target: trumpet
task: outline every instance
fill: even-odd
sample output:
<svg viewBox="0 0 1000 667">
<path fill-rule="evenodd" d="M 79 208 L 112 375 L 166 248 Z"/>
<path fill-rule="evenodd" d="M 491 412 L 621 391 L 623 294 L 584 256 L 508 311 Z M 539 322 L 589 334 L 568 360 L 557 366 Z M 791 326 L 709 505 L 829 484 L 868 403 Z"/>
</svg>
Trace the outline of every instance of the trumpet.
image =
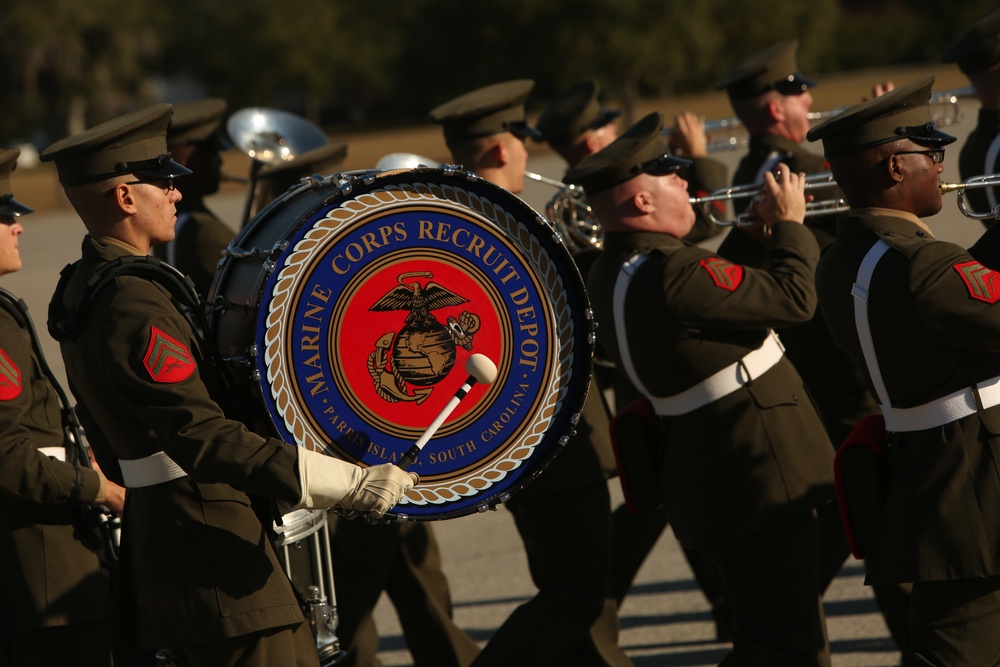
<svg viewBox="0 0 1000 667">
<path fill-rule="evenodd" d="M 1000 220 L 1000 204 L 994 205 L 992 209 L 986 212 L 979 213 L 969 208 L 965 200 L 965 192 L 970 189 L 993 187 L 1000 187 L 1000 174 L 974 176 L 960 183 L 939 183 L 941 193 L 957 192 L 957 204 L 962 214 L 972 219 L 984 220 L 991 219 Z"/>
<path fill-rule="evenodd" d="M 587 201 L 583 189 L 577 185 L 569 184 L 534 173 L 525 171 L 524 174 L 526 178 L 557 188 L 557 193 L 546 203 L 545 216 L 553 225 L 567 247 L 574 254 L 587 249 L 600 249 L 603 245 L 604 231 Z"/>
<path fill-rule="evenodd" d="M 706 216 L 716 225 L 724 227 L 736 226 L 743 227 L 763 224 L 760 218 L 745 213 L 737 215 L 734 220 L 719 220 L 713 214 L 711 204 L 717 202 L 756 197 L 761 192 L 762 184 L 754 183 L 718 189 L 706 196 L 689 199 L 692 206 L 702 206 Z M 843 198 L 831 198 L 806 202 L 806 216 L 830 215 L 847 211 L 849 207 Z M 837 186 L 831 172 L 822 172 L 805 176 L 804 189 L 811 190 Z"/>
<path fill-rule="evenodd" d="M 715 152 L 745 148 L 750 142 L 742 121 L 736 116 L 727 118 L 705 121 L 704 127 L 709 139 L 707 148 L 709 152 Z M 939 127 L 945 127 L 957 124 L 963 119 L 960 104 L 961 99 L 975 96 L 975 90 L 971 85 L 931 94 L 929 101 L 932 121 Z M 813 124 L 833 117 L 855 105 L 844 105 L 829 110 L 818 112 L 808 112 L 807 117 Z M 663 135 L 670 136 L 672 129 L 666 129 Z"/>
</svg>

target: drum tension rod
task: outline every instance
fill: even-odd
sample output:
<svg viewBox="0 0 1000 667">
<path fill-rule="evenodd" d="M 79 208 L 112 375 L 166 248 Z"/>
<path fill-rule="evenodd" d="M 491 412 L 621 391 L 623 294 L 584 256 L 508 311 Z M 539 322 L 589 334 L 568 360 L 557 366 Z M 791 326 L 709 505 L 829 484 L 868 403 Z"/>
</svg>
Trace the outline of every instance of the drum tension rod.
<svg viewBox="0 0 1000 667">
<path fill-rule="evenodd" d="M 249 250 L 245 250 L 235 247 L 229 247 L 224 252 L 227 257 L 231 257 L 235 259 L 243 259 L 254 258 L 263 261 L 271 260 L 287 248 L 288 241 L 283 240 L 276 243 L 271 249 L 267 249 L 256 247 Z"/>
</svg>

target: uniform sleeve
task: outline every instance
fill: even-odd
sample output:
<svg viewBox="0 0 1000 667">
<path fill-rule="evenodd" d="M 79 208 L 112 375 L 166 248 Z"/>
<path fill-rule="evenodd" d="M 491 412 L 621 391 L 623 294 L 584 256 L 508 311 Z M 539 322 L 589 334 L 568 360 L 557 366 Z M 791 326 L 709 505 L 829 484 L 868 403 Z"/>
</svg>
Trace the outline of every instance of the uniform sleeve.
<svg viewBox="0 0 1000 667">
<path fill-rule="evenodd" d="M 664 270 L 664 291 L 684 326 L 741 329 L 779 327 L 808 321 L 814 313 L 817 303 L 814 277 L 819 251 L 813 235 L 800 224 L 784 221 L 773 226 L 773 244 L 770 267 L 764 270 L 733 263 L 722 257 L 691 249 L 673 255 Z"/>
<path fill-rule="evenodd" d="M 199 482 L 225 483 L 244 491 L 290 502 L 298 500 L 300 492 L 296 469 L 297 449 L 277 439 L 261 437 L 249 431 L 242 423 L 227 418 L 204 384 L 196 355 L 191 348 L 194 342 L 191 328 L 158 286 L 142 280 L 125 278 L 105 309 L 95 306 L 95 312 L 106 312 L 104 343 L 99 352 L 101 365 L 106 371 L 106 380 L 112 387 L 126 419 L 137 425 L 145 424 L 163 451 Z"/>
<path fill-rule="evenodd" d="M 1000 230 L 995 226 L 968 252 L 953 244 L 942 242 L 929 243 L 922 246 L 913 256 L 910 263 L 909 283 L 914 309 L 929 335 L 940 336 L 948 345 L 981 350 L 1000 351 L 1000 272 L 991 267 L 998 266 L 996 248 L 1000 239 Z"/>
<path fill-rule="evenodd" d="M 0 493 L 40 504 L 60 504 L 75 500 L 87 504 L 96 500 L 100 484 L 98 475 L 92 470 L 76 466 L 45 455 L 37 447 L 61 446 L 63 439 L 59 412 L 48 410 L 38 393 L 46 388 L 47 380 L 36 374 L 29 337 L 0 315 L 0 325 L 4 333 L 0 346 Z"/>
</svg>

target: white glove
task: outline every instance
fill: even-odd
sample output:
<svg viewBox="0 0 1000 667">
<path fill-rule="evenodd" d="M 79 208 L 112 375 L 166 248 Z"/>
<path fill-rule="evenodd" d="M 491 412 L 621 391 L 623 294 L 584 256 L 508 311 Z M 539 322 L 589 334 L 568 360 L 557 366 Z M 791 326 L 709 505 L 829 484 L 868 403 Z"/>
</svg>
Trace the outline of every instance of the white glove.
<svg viewBox="0 0 1000 667">
<path fill-rule="evenodd" d="M 391 509 L 418 480 L 417 474 L 407 472 L 392 464 L 384 464 L 364 469 L 356 465 L 299 447 L 298 469 L 302 495 L 294 509 L 307 508 L 328 508 L 336 505 L 347 510 L 354 510 L 379 518 Z"/>
</svg>

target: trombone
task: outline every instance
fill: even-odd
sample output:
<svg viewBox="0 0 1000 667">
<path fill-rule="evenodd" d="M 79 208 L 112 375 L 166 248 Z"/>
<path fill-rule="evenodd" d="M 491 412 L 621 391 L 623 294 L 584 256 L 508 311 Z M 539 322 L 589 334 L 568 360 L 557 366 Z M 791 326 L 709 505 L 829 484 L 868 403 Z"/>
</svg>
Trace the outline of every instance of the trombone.
<svg viewBox="0 0 1000 667">
<path fill-rule="evenodd" d="M 941 194 L 957 191 L 957 204 L 962 214 L 971 219 L 984 220 L 992 219 L 996 220 L 1000 219 L 1000 204 L 995 204 L 991 210 L 981 213 L 971 210 L 965 200 L 965 192 L 969 189 L 974 189 L 992 187 L 1000 187 L 1000 174 L 974 176 L 960 183 L 939 183 Z"/>
<path fill-rule="evenodd" d="M 741 149 L 747 147 L 749 142 L 744 125 L 737 116 L 704 122 L 704 129 L 709 138 L 707 147 L 709 152 Z M 971 85 L 931 94 L 929 101 L 932 120 L 939 128 L 955 125 L 963 119 L 960 106 L 961 98 L 975 97 L 975 90 Z M 812 124 L 834 117 L 854 105 L 844 105 L 829 110 L 818 112 L 808 112 L 807 117 Z M 664 129 L 664 135 L 669 136 L 673 129 Z"/>
<path fill-rule="evenodd" d="M 714 224 L 723 227 L 743 227 L 763 224 L 760 218 L 744 213 L 737 215 L 734 220 L 720 220 L 713 215 L 711 203 L 756 197 L 763 186 L 759 183 L 753 183 L 719 189 L 705 196 L 689 199 L 692 206 L 702 206 L 705 214 Z M 849 207 L 843 198 L 832 198 L 806 202 L 806 217 L 846 212 Z M 804 189 L 811 190 L 833 187 L 837 185 L 830 171 L 806 175 Z"/>
</svg>

